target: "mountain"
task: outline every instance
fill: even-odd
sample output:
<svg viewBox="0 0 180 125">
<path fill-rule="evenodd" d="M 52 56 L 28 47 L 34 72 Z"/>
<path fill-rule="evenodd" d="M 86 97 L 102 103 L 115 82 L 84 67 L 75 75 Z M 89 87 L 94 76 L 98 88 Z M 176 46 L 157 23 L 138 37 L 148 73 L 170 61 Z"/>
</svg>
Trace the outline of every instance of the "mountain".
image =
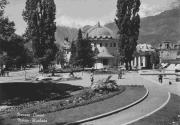
<svg viewBox="0 0 180 125">
<path fill-rule="evenodd" d="M 78 29 L 74 28 L 67 27 L 63 26 L 57 26 L 56 33 L 55 32 L 56 43 L 60 45 L 61 46 L 65 38 L 68 38 L 69 41 L 72 41 L 77 39 Z"/>
<path fill-rule="evenodd" d="M 141 18 L 141 25 L 139 38 L 138 42 L 141 43 L 147 43 L 151 44 L 155 46 L 159 44 L 160 42 L 165 40 L 169 40 L 173 42 L 176 42 L 180 40 L 180 8 L 174 8 L 176 9 L 168 10 L 163 12 L 158 15 L 148 17 L 144 18 Z M 60 26 L 57 27 L 56 36 L 56 40 L 59 44 L 63 41 L 65 37 L 68 37 L 70 41 L 75 40 L 77 37 L 78 29 Z M 117 34 L 118 29 L 115 23 L 109 23 L 105 25 L 105 26 L 111 29 L 114 33 L 115 34 Z M 91 26 L 88 25 L 84 27 L 83 30 L 89 29 Z"/>
<path fill-rule="evenodd" d="M 165 40 L 169 40 L 173 42 L 178 42 L 176 41 L 180 40 L 180 8 L 174 8 L 176 9 L 168 10 L 166 11 L 159 14 L 160 15 L 152 16 L 144 18 L 141 19 L 141 25 L 139 38 L 138 42 L 141 43 L 147 43 L 151 44 L 155 46 L 159 44 L 161 42 Z M 115 23 L 110 23 L 105 25 L 112 30 L 116 34 L 118 30 L 117 27 Z"/>
</svg>

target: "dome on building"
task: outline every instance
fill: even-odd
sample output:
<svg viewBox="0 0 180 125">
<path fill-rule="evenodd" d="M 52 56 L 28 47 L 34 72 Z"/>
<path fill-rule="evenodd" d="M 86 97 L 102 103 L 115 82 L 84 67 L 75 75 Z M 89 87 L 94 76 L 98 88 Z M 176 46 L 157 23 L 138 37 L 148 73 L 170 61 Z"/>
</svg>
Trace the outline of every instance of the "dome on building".
<svg viewBox="0 0 180 125">
<path fill-rule="evenodd" d="M 108 28 L 100 25 L 100 23 L 98 23 L 98 24 L 88 30 L 86 34 L 88 34 L 88 37 L 91 38 L 113 38 L 113 34 L 112 36 L 113 32 Z"/>
</svg>

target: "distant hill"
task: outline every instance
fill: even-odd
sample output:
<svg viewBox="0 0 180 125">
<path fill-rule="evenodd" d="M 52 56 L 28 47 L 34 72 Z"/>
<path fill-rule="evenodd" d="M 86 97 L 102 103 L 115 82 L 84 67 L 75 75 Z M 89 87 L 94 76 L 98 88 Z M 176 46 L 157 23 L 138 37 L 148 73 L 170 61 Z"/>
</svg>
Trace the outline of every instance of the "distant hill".
<svg viewBox="0 0 180 125">
<path fill-rule="evenodd" d="M 68 38 L 70 42 L 71 41 L 76 40 L 77 39 L 78 29 L 74 28 L 67 27 L 63 26 L 57 26 L 57 29 L 55 35 L 57 45 L 58 43 L 61 47 L 63 41 L 64 41 L 65 38 Z"/>
<path fill-rule="evenodd" d="M 154 16 L 152 16 L 144 18 L 141 19 L 141 25 L 139 38 L 138 42 L 141 43 L 148 43 L 154 45 L 154 46 L 159 44 L 160 42 L 165 40 L 169 40 L 173 42 L 178 42 L 176 41 L 180 40 L 180 8 L 175 8 L 177 9 L 168 10 L 158 15 Z M 110 23 L 105 25 L 112 30 L 113 30 L 114 33 L 117 33 L 117 27 L 115 23 Z"/>
<path fill-rule="evenodd" d="M 169 40 L 173 42 L 180 40 L 180 8 L 175 8 L 177 9 L 168 10 L 159 14 L 159 15 L 147 17 L 141 19 L 141 25 L 139 38 L 138 42 L 141 43 L 147 43 L 151 44 L 155 46 L 159 44 L 160 42 L 165 40 Z M 56 39 L 57 43 L 61 43 L 64 39 L 66 37 L 68 37 L 70 41 L 75 40 L 77 37 L 78 29 L 60 26 L 57 27 L 56 35 Z M 118 30 L 116 24 L 114 23 L 109 23 L 105 25 L 105 26 L 109 28 L 116 34 Z M 86 30 L 90 28 L 91 26 L 88 25 L 83 28 L 83 30 Z"/>
</svg>

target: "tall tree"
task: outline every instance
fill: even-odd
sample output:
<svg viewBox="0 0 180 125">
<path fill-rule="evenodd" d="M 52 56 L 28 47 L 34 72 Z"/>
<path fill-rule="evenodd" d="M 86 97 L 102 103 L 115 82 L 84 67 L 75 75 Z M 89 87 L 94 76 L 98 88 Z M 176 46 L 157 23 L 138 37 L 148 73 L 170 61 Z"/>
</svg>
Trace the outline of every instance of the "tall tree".
<svg viewBox="0 0 180 125">
<path fill-rule="evenodd" d="M 74 40 L 71 44 L 71 51 L 70 64 L 74 66 L 75 65 L 76 65 L 77 51 L 77 49 L 75 41 Z"/>
<path fill-rule="evenodd" d="M 92 67 L 94 64 L 95 59 L 94 58 L 95 55 L 92 49 L 91 42 L 91 41 L 87 39 L 83 39 L 79 41 L 79 45 L 78 52 L 77 61 L 80 66 L 84 68 L 85 67 Z"/>
<path fill-rule="evenodd" d="M 58 64 L 61 64 L 62 68 L 66 62 L 65 58 L 65 54 L 63 50 L 59 50 L 56 55 L 56 59 Z"/>
<path fill-rule="evenodd" d="M 26 3 L 25 10 L 23 11 L 23 15 L 24 19 L 27 24 L 27 27 L 25 35 L 27 39 L 32 41 L 33 43 L 33 49 L 35 57 L 38 58 L 39 62 L 42 64 L 44 69 L 47 69 L 50 62 L 54 60 L 57 50 L 57 48 L 54 42 L 55 40 L 55 34 L 54 36 L 56 29 L 55 19 L 56 7 L 54 1 L 55 0 L 27 0 Z"/>
<path fill-rule="evenodd" d="M 76 46 L 76 55 L 75 60 L 77 64 L 78 65 L 84 68 L 85 67 L 92 67 L 94 63 L 95 59 L 94 61 L 94 56 L 95 56 L 93 51 L 92 49 L 91 42 L 90 40 L 86 38 L 87 39 L 83 39 L 81 28 L 80 30 L 79 28 L 78 35 Z"/>
<path fill-rule="evenodd" d="M 81 46 L 81 42 L 83 38 L 82 35 L 82 30 L 80 28 L 78 31 L 78 35 L 76 45 L 76 58 L 78 56 L 78 52 Z"/>
<path fill-rule="evenodd" d="M 138 37 L 139 35 L 140 21 L 140 17 L 138 13 L 139 11 L 140 3 L 141 5 L 140 0 L 118 0 L 117 3 L 117 12 L 115 21 L 117 26 L 119 30 L 118 32 L 119 36 L 119 51 L 121 55 L 120 55 L 123 59 L 126 65 L 126 69 L 131 69 L 131 61 L 133 58 L 133 54 L 136 49 Z"/>
<path fill-rule="evenodd" d="M 4 10 L 7 4 L 8 4 L 7 0 L 0 0 L 0 56 L 1 54 L 0 61 L 0 67 L 5 64 L 6 65 L 8 58 L 8 57 L 7 53 L 9 49 L 8 48 L 10 45 L 11 41 L 10 43 L 12 37 L 14 34 L 15 30 L 14 26 L 15 26 L 14 22 L 9 20 L 7 16 L 6 18 L 4 15 Z M 9 43 L 9 46 L 8 45 Z M 14 48 L 13 49 L 14 51 Z"/>
<path fill-rule="evenodd" d="M 0 0 L 0 50 L 3 51 L 4 51 L 4 44 L 11 39 L 8 39 L 14 34 L 15 30 L 14 26 L 15 26 L 14 22 L 9 20 L 7 17 L 4 17 L 4 10 L 7 4 L 8 4 L 7 0 Z"/>
</svg>

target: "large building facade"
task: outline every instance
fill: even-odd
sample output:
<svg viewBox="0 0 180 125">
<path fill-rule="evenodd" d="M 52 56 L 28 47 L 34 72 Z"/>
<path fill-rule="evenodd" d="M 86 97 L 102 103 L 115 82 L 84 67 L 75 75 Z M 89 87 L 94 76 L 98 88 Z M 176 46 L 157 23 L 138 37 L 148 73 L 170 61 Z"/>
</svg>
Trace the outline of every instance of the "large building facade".
<svg viewBox="0 0 180 125">
<path fill-rule="evenodd" d="M 119 50 L 119 45 L 118 40 L 111 30 L 108 28 L 104 26 L 101 26 L 99 22 L 98 24 L 92 27 L 85 27 L 83 30 L 84 37 L 89 39 L 91 41 L 93 49 L 94 51 L 95 49 L 99 52 L 98 53 L 95 57 L 96 61 L 94 66 L 96 69 L 107 68 L 121 65 L 120 58 Z M 140 69 L 145 68 L 149 68 L 151 67 L 151 63 L 150 58 L 152 52 L 155 52 L 155 48 L 154 50 L 151 45 L 147 44 L 140 44 L 137 46 L 137 50 L 135 55 L 134 56 L 134 60 L 132 60 L 132 64 L 131 62 L 132 67 Z"/>
<path fill-rule="evenodd" d="M 160 44 L 158 49 L 160 53 L 160 63 L 164 63 L 175 64 L 180 64 L 180 42 L 174 43 L 173 43 L 170 41 L 165 41 Z"/>
<path fill-rule="evenodd" d="M 116 66 L 119 64 L 118 57 L 118 42 L 115 38 L 112 31 L 108 28 L 100 25 L 100 23 L 98 23 L 98 24 L 88 29 L 87 31 L 87 28 L 85 33 L 84 31 L 84 37 L 86 37 L 90 40 L 91 40 L 93 50 L 95 50 L 95 48 L 98 52 L 96 56 L 95 57 L 96 61 L 94 66 L 96 69 L 107 68 L 111 67 Z"/>
<path fill-rule="evenodd" d="M 152 53 L 156 52 L 155 51 L 155 49 L 149 44 L 138 44 L 136 48 L 136 53 L 134 55 L 134 60 L 133 60 L 131 65 L 135 68 L 138 69 L 144 69 L 142 68 L 146 69 L 149 69 L 153 67 L 152 64 L 153 66 L 151 59 Z"/>
</svg>

